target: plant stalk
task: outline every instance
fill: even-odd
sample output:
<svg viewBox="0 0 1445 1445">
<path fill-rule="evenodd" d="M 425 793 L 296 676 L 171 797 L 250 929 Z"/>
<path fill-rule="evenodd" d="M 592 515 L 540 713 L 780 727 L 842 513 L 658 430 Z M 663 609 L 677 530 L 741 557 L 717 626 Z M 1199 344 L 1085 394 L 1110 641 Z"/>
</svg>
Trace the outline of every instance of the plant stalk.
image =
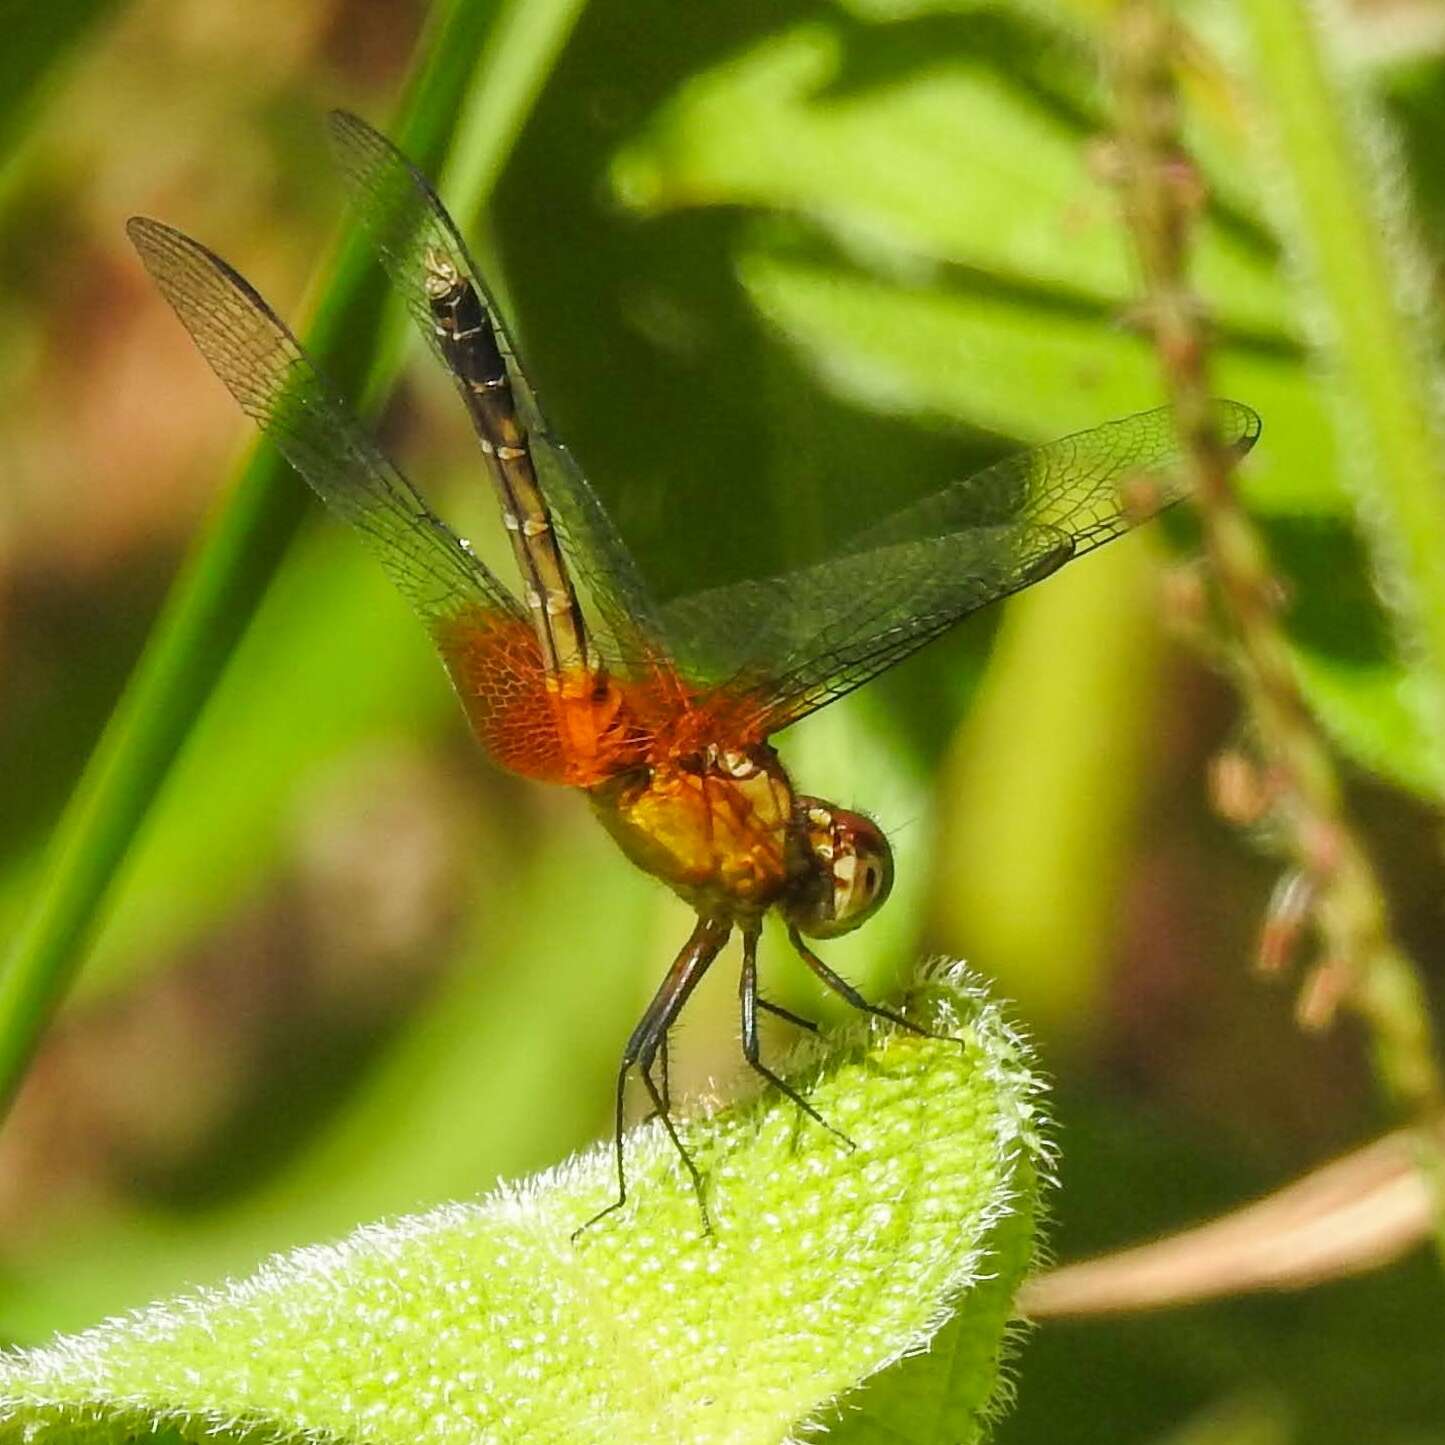
<svg viewBox="0 0 1445 1445">
<path fill-rule="evenodd" d="M 1240 504 L 1231 480 L 1232 462 L 1213 425 L 1204 310 L 1187 277 L 1189 237 L 1201 197 L 1199 180 L 1181 148 L 1172 68 L 1175 35 L 1171 19 L 1151 0 L 1123 0 L 1118 12 L 1112 74 L 1117 110 L 1116 169 L 1124 217 L 1136 250 L 1143 288 L 1143 320 L 1154 344 L 1192 478 L 1208 558 L 1238 649 L 1236 673 L 1246 707 L 1277 787 L 1276 815 L 1294 864 L 1315 887 L 1313 917 L 1325 950 L 1304 996 L 1347 1002 L 1369 1028 L 1375 1071 L 1392 1106 L 1416 1132 L 1420 1154 L 1436 1184 L 1437 1224 L 1443 1242 L 1438 1135 L 1426 1125 L 1440 1116 L 1445 1098 L 1425 993 L 1416 968 L 1394 937 L 1384 895 L 1370 858 L 1347 816 L 1336 766 L 1298 686 L 1279 616 L 1281 592 L 1258 534 Z"/>
</svg>

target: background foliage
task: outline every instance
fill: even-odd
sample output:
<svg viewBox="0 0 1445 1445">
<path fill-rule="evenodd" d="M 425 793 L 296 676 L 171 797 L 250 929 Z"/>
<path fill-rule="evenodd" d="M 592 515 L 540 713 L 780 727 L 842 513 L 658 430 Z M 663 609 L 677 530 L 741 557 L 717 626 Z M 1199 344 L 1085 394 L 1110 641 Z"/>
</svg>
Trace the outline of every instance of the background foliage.
<svg viewBox="0 0 1445 1445">
<path fill-rule="evenodd" d="M 601 1130 L 619 1044 L 687 927 L 685 911 L 620 861 L 576 800 L 500 777 L 476 757 L 422 634 L 347 536 L 312 518 L 280 569 L 132 852 L 93 952 L 0 1140 L 0 1335 L 27 1342 L 390 1211 L 421 1208 L 544 1164 Z M 926 489 L 1007 449 L 1156 404 L 1160 382 L 1147 346 L 1118 323 L 1136 288 L 1114 202 L 1089 165 L 1108 116 L 1096 64 L 1103 18 L 1086 8 L 845 0 L 830 4 L 679 6 L 672 0 L 599 0 L 576 16 L 557 8 L 555 56 L 538 40 L 540 86 L 512 146 L 489 98 L 522 62 L 478 70 L 445 189 L 508 298 L 538 389 L 663 595 L 825 553 L 841 518 Z M 868 809 L 895 833 L 901 888 L 879 920 L 830 955 L 876 990 L 923 947 L 962 953 L 999 980 L 1057 1077 L 1063 1160 L 1056 1247 L 1066 1255 L 1123 1243 L 1260 1191 L 1379 1127 L 1356 1037 L 1299 1038 L 1286 996 L 1246 977 L 1274 866 L 1207 813 L 1203 772 L 1239 728 L 1231 693 L 1163 626 L 1161 536 L 1138 536 L 1081 563 L 786 736 L 784 754 L 805 788 Z M 124 215 L 156 212 L 216 246 L 292 317 L 345 215 L 326 160 L 320 117 L 335 103 L 387 121 L 424 19 L 422 9 L 343 0 L 219 7 L 198 0 L 56 7 L 54 25 L 19 23 L 0 87 L 0 757 L 0 936 L 14 936 L 35 893 L 42 850 L 235 449 L 250 439 L 123 247 Z M 1267 428 L 1243 484 L 1291 590 L 1290 635 L 1309 696 L 1343 750 L 1407 940 L 1439 977 L 1437 802 L 1445 775 L 1418 702 L 1430 683 L 1396 642 L 1350 508 L 1364 456 L 1305 346 L 1314 298 L 1282 255 L 1276 187 L 1251 130 L 1246 47 L 1230 6 L 1197 4 L 1187 87 L 1193 144 L 1211 184 L 1196 279 L 1218 322 L 1218 389 L 1259 409 Z M 1121 1323 L 1045 1327 L 1027 1346 L 1006 1442 L 1445 1440 L 1437 1278 L 1419 1261 L 1359 1283 Z M 1438 29 L 1360 12 L 1347 39 L 1358 76 L 1399 127 L 1401 199 L 1412 202 L 1432 286 L 1445 207 L 1432 159 L 1445 96 Z M 438 378 L 416 367 L 386 410 L 385 435 L 484 550 L 494 547 L 464 426 Z M 732 977 L 723 965 L 691 1006 L 677 1064 L 684 1083 L 737 1078 Z M 772 947 L 764 964 L 778 1000 L 816 1015 L 831 1009 Z M 484 214 L 468 215 L 499 153 L 507 158 Z"/>
</svg>

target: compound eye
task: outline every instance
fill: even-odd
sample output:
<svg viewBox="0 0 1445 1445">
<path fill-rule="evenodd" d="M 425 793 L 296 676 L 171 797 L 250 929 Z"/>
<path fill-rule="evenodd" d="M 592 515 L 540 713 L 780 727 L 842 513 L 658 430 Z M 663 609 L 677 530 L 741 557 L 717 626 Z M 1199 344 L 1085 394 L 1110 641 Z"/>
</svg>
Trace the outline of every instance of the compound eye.
<svg viewBox="0 0 1445 1445">
<path fill-rule="evenodd" d="M 851 894 L 858 907 L 869 908 L 874 906 L 885 885 L 885 872 L 878 859 L 870 856 L 858 858 L 855 873 L 855 884 Z"/>
<path fill-rule="evenodd" d="M 892 886 L 893 870 L 891 851 L 885 837 L 872 821 L 855 814 L 842 814 L 835 819 L 838 834 L 834 870 L 835 896 L 834 913 L 836 922 L 849 928 L 856 927 L 873 914 L 884 902 Z"/>
<path fill-rule="evenodd" d="M 844 934 L 859 926 L 876 912 L 890 893 L 893 880 L 892 854 L 885 837 L 873 822 L 861 815 L 809 800 L 807 844 L 811 853 L 814 885 L 801 895 L 789 911 L 793 922 L 809 937 L 826 938 Z"/>
</svg>

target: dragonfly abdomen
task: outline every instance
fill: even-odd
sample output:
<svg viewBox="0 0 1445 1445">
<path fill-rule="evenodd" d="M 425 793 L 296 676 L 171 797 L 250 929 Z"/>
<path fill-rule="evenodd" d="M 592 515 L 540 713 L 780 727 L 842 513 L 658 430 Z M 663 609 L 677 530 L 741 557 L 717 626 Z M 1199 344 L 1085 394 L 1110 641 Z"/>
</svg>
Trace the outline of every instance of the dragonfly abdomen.
<svg viewBox="0 0 1445 1445">
<path fill-rule="evenodd" d="M 528 612 L 539 641 L 547 674 L 557 680 L 589 667 L 587 635 L 575 591 L 555 531 L 551 512 L 537 479 L 526 431 L 518 414 L 507 369 L 490 316 L 475 288 L 448 256 L 435 251 L 427 257 L 426 292 L 442 354 L 457 379 L 496 486 L 504 522 L 523 581 Z"/>
</svg>

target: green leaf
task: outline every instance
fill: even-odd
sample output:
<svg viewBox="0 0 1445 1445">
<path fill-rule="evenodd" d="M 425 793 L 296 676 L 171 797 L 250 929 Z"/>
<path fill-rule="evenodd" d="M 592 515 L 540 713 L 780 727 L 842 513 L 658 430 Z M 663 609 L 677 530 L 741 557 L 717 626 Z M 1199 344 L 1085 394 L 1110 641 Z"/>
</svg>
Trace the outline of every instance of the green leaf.
<svg viewBox="0 0 1445 1445">
<path fill-rule="evenodd" d="M 887 26 L 870 33 L 876 54 L 838 27 L 815 24 L 796 27 L 689 81 L 654 114 L 641 136 L 619 155 L 612 174 L 619 195 L 636 209 L 651 211 L 722 204 L 772 208 L 811 218 L 854 247 L 904 252 L 1118 306 L 1131 300 L 1134 288 L 1128 246 L 1115 218 L 1113 199 L 1083 164 L 1083 148 L 1096 130 L 1093 116 L 1041 95 L 1027 32 L 978 17 L 969 45 L 943 59 L 931 51 L 928 33 L 891 38 Z M 1199 279 L 1226 322 L 1285 337 L 1291 328 L 1262 247 L 1233 230 L 1207 223 Z M 1071 70 L 1077 90 L 1089 89 L 1088 67 L 1055 54 L 1050 71 Z"/>
<path fill-rule="evenodd" d="M 784 29 L 683 83 L 646 118 L 617 156 L 611 175 L 619 198 L 647 217 L 703 207 L 749 209 L 754 219 L 736 230 L 734 265 L 754 307 L 833 394 L 864 410 L 1037 442 L 1157 404 L 1158 362 L 1142 339 L 1118 324 L 1136 292 L 1113 196 L 1091 176 L 1085 151 L 1105 128 L 1081 35 L 983 7 L 969 17 L 968 44 L 940 50 L 937 29 L 923 22 L 868 26 L 840 18 Z M 1237 177 L 1256 177 L 1244 130 L 1196 124 L 1210 138 L 1210 168 L 1233 177 L 1226 205 L 1205 211 L 1194 251 L 1194 278 L 1217 324 L 1215 387 L 1252 405 L 1264 416 L 1264 436 L 1239 479 L 1250 510 L 1268 519 L 1314 519 L 1333 540 L 1353 522 L 1352 451 L 1341 442 L 1329 396 L 1309 367 L 1270 233 L 1239 204 Z M 1328 568 L 1297 549 L 1275 558 L 1295 606 L 1289 622 L 1301 684 L 1337 743 L 1359 762 L 1420 793 L 1438 795 L 1445 772 L 1419 700 L 1435 686 L 1419 655 L 1399 646 L 1375 586 L 1375 567 L 1363 551 L 1331 545 Z M 1348 617 L 1333 603 L 1343 586 L 1355 606 Z"/>
<path fill-rule="evenodd" d="M 962 966 L 926 966 L 909 1005 L 913 1018 L 965 1044 L 857 1023 L 799 1051 L 789 1072 L 823 1114 L 857 1142 L 850 1152 L 774 1091 L 685 1125 L 684 1136 L 710 1181 L 714 1231 L 705 1237 L 687 1180 L 659 1124 L 642 1125 L 627 1140 L 632 1202 L 573 1241 L 572 1230 L 608 1201 L 615 1184 L 605 1146 L 487 1199 L 371 1226 L 342 1242 L 273 1258 L 248 1280 L 178 1298 L 0 1361 L 0 1440 L 116 1441 L 163 1429 L 182 1441 L 256 1438 L 386 1442 L 663 1439 L 777 1442 L 811 1423 L 846 1441 L 974 1442 L 998 1398 L 999 1366 L 1014 1289 L 1032 1257 L 1040 1177 L 1048 1172 L 1030 1056 Z"/>
<path fill-rule="evenodd" d="M 1034 443 L 1139 409 L 1157 398 L 1157 362 L 1147 344 L 1114 324 L 1114 313 L 1102 307 L 1071 305 L 1040 290 L 1003 292 L 982 283 L 944 277 L 905 281 L 870 274 L 836 256 L 818 255 L 755 233 L 737 255 L 740 277 L 761 313 L 840 390 L 862 404 L 924 416 L 942 417 Z M 1223 336 L 1217 354 L 1220 390 L 1248 398 L 1266 417 L 1265 434 L 1240 479 L 1252 508 L 1285 515 L 1338 515 L 1348 511 L 1348 498 L 1336 481 L 1337 455 L 1320 398 L 1306 381 L 1297 353 Z"/>
<path fill-rule="evenodd" d="M 454 704 L 441 669 L 414 619 L 371 561 L 340 528 L 317 528 L 304 537 L 283 566 L 182 753 L 127 864 L 126 887 L 102 930 L 72 997 L 74 1002 L 135 983 L 142 972 L 162 966 L 217 919 L 255 895 L 274 874 L 294 824 L 297 794 L 325 761 L 375 740 L 436 732 L 454 720 Z M 17 920 L 22 900 L 0 883 L 0 921 Z"/>
</svg>

